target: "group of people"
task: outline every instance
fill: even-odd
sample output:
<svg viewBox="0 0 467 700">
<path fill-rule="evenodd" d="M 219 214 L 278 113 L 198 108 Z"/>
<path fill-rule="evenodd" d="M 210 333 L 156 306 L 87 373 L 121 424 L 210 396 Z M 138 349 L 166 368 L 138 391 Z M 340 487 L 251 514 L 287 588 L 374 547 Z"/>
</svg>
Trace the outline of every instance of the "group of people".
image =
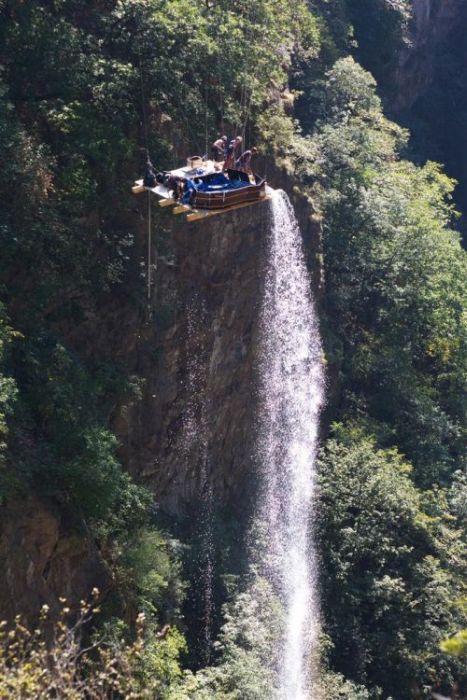
<svg viewBox="0 0 467 700">
<path fill-rule="evenodd" d="M 164 171 L 156 171 L 151 161 L 147 159 L 145 174 L 143 180 L 143 185 L 149 188 L 153 188 L 160 184 L 164 185 L 169 191 L 172 191 L 174 199 L 178 200 L 183 196 L 185 189 L 186 178 Z"/>
<path fill-rule="evenodd" d="M 256 147 L 246 150 L 237 158 L 237 150 L 241 147 L 243 140 L 241 136 L 237 136 L 229 142 L 227 136 L 223 135 L 212 143 L 211 150 L 213 160 L 217 163 L 223 162 L 223 170 L 235 169 L 241 170 L 247 172 L 251 170 L 251 157 L 257 153 Z"/>
<path fill-rule="evenodd" d="M 250 173 L 252 156 L 257 153 L 257 149 L 254 147 L 245 151 L 237 158 L 237 151 L 241 147 L 243 140 L 241 136 L 237 136 L 229 142 L 227 136 L 223 135 L 211 144 L 211 152 L 214 160 L 224 172 L 230 169 L 239 170 Z M 145 187 L 153 188 L 158 184 L 163 184 L 167 189 L 173 193 L 173 197 L 177 200 L 182 198 L 186 188 L 186 178 L 166 171 L 157 172 L 148 158 L 143 183 Z"/>
</svg>

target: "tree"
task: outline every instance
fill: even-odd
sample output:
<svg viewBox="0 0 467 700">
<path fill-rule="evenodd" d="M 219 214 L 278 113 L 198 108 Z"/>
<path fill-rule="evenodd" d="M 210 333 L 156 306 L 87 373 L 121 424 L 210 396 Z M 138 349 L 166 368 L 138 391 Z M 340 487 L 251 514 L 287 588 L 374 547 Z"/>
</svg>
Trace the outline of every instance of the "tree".
<svg viewBox="0 0 467 700">
<path fill-rule="evenodd" d="M 350 59 L 339 60 L 328 76 L 325 116 L 318 126 L 312 142 L 317 154 L 312 166 L 317 182 L 314 190 L 322 207 L 327 285 L 326 303 L 334 338 L 331 342 L 340 354 L 339 363 L 343 381 L 343 398 L 340 409 L 344 414 L 368 416 L 384 445 L 396 444 L 413 460 L 417 482 L 429 486 L 434 480 L 445 478 L 462 463 L 462 444 L 465 421 L 466 345 L 466 257 L 460 245 L 459 235 L 450 228 L 454 213 L 449 200 L 453 185 L 436 164 L 428 163 L 422 168 L 400 159 L 399 152 L 406 139 L 404 131 L 383 117 L 372 78 Z"/>
<path fill-rule="evenodd" d="M 452 601 L 460 590 L 465 572 L 459 570 L 457 562 L 465 560 L 465 545 L 459 543 L 442 492 L 433 497 L 436 509 L 417 490 L 410 479 L 411 467 L 396 450 L 378 450 L 373 441 L 342 426 L 336 429 L 339 440 L 329 440 L 319 460 L 319 499 L 317 528 L 322 560 L 321 585 L 326 622 L 325 629 L 330 635 L 334 646 L 331 651 L 332 665 L 349 678 L 370 688 L 380 686 L 387 694 L 399 697 L 414 696 L 425 685 L 440 687 L 467 682 L 461 663 L 447 661 L 439 652 L 438 645 L 447 631 L 455 629 L 461 616 Z"/>
</svg>

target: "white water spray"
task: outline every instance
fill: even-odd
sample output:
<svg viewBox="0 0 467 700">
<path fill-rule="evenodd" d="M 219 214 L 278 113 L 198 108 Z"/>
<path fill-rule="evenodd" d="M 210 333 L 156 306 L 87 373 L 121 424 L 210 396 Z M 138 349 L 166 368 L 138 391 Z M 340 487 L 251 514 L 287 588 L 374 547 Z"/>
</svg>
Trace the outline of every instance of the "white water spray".
<svg viewBox="0 0 467 700">
<path fill-rule="evenodd" d="M 258 460 L 260 464 L 262 483 L 260 520 L 267 535 L 263 563 L 268 577 L 283 602 L 285 613 L 285 631 L 277 657 L 279 661 L 279 700 L 311 700 L 313 691 L 312 656 L 318 630 L 318 606 L 315 583 L 316 564 L 311 531 L 319 412 L 323 395 L 323 377 L 321 348 L 317 320 L 311 297 L 309 276 L 306 268 L 300 231 L 287 195 L 277 190 L 272 197 L 272 228 L 267 252 L 266 275 L 261 314 L 261 328 Z"/>
<path fill-rule="evenodd" d="M 188 474 L 195 464 L 197 472 L 197 495 L 199 499 L 199 511 L 196 526 L 200 546 L 197 563 L 197 581 L 198 593 L 202 607 L 202 621 L 199 639 L 199 654 L 206 666 L 211 662 L 212 642 L 212 624 L 214 608 L 213 597 L 214 547 L 212 527 L 213 511 L 213 494 L 208 472 L 208 446 L 206 374 L 207 370 L 206 350 L 202 345 L 202 329 L 206 321 L 206 309 L 203 301 L 195 292 L 187 309 L 187 363 L 186 390 L 187 396 L 182 417 L 182 427 L 180 439 L 179 456 Z"/>
</svg>

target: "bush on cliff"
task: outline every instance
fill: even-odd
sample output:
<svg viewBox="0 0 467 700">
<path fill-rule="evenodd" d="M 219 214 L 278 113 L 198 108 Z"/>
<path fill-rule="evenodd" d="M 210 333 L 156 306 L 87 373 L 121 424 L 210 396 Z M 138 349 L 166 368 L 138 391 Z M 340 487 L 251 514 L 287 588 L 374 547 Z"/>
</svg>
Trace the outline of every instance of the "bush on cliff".
<svg viewBox="0 0 467 700">
<path fill-rule="evenodd" d="M 95 601 L 89 604 L 83 602 L 79 612 L 70 611 L 64 600 L 59 620 L 51 624 L 48 620 L 48 607 L 44 606 L 41 613 L 41 620 L 37 628 L 31 633 L 18 617 L 12 626 L 0 622 L 0 699 L 21 698 L 29 700 L 60 698 L 64 700 L 80 700 L 85 697 L 106 700 L 117 697 L 153 700 L 169 700 L 169 689 L 179 681 L 181 674 L 178 658 L 184 647 L 184 639 L 176 629 L 161 631 L 145 624 L 144 615 L 138 617 L 133 641 L 126 641 L 121 630 L 106 631 L 92 641 L 83 643 L 83 637 L 88 635 L 87 626 L 98 611 Z"/>
</svg>

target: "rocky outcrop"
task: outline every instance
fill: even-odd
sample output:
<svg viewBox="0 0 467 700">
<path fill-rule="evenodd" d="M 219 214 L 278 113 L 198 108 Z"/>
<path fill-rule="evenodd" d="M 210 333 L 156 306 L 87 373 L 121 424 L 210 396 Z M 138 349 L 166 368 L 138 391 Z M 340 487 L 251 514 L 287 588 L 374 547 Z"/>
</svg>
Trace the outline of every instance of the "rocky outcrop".
<svg viewBox="0 0 467 700">
<path fill-rule="evenodd" d="M 96 356 L 124 368 L 126 374 L 133 377 L 134 392 L 113 409 L 113 426 L 120 443 L 120 454 L 124 467 L 154 492 L 156 500 L 166 512 L 181 515 L 210 498 L 216 508 L 235 504 L 236 518 L 247 518 L 255 484 L 253 426 L 257 412 L 255 383 L 258 335 L 258 314 L 264 275 L 264 251 L 270 228 L 270 209 L 268 201 L 193 223 L 157 206 L 153 200 L 153 229 L 154 283 L 150 308 L 144 308 L 141 278 L 135 275 L 113 292 L 101 309 L 92 303 L 79 324 L 63 320 L 55 330 L 86 364 Z M 111 585 L 111 577 L 94 542 L 87 536 L 82 523 L 68 522 L 65 514 L 52 504 L 32 497 L 0 506 L 0 564 L 5 574 L 0 582 L 0 613 L 9 617 L 20 612 L 32 620 L 44 602 L 53 608 L 59 596 L 65 597 L 73 604 L 88 596 L 94 585 L 103 591 Z M 267 163 L 268 180 L 291 193 L 303 233 L 316 294 L 322 288 L 320 223 L 311 203 L 285 169 Z M 145 195 L 131 200 L 134 222 L 139 228 L 134 259 L 145 260 L 147 199 Z"/>
<path fill-rule="evenodd" d="M 94 586 L 104 593 L 111 583 L 110 574 L 92 540 L 65 521 L 66 517 L 51 505 L 31 496 L 26 499 L 17 499 L 0 508 L 0 566 L 2 573 L 0 580 L 0 609 L 2 617 L 11 618 L 20 613 L 30 620 L 35 619 L 42 605 L 47 603 L 52 611 L 56 610 L 58 596 L 64 596 L 73 608 L 83 598 L 88 598 Z"/>
<path fill-rule="evenodd" d="M 395 84 L 396 88 L 385 86 L 385 104 L 396 120 L 409 127 L 412 136 L 411 147 L 420 160 L 434 160 L 442 163 L 448 174 L 459 183 L 454 192 L 455 205 L 464 215 L 458 225 L 465 235 L 466 228 L 465 215 L 467 208 L 467 149 L 465 145 L 465 127 L 467 116 L 467 46 L 465 40 L 465 29 L 467 25 L 467 3 L 463 0 L 413 0 L 413 18 L 409 43 L 399 52 L 397 73 L 388 82 Z"/>
<path fill-rule="evenodd" d="M 149 312 L 142 304 L 144 285 L 136 273 L 110 295 L 103 309 L 91 308 L 79 325 L 66 322 L 57 331 L 86 363 L 92 363 L 94 356 L 122 367 L 134 380 L 135 391 L 114 407 L 112 423 L 120 444 L 120 455 L 124 467 L 152 490 L 164 509 L 177 514 L 204 496 L 207 488 L 218 503 L 235 502 L 243 509 L 253 486 L 251 427 L 255 414 L 255 373 L 258 307 L 264 276 L 262 267 L 264 246 L 270 229 L 270 209 L 268 201 L 191 223 L 183 216 L 159 207 L 153 197 L 153 238 L 154 282 Z M 272 186 L 284 188 L 291 195 L 302 232 L 316 296 L 322 292 L 321 224 L 311 202 L 285 167 L 277 167 L 272 160 L 258 163 L 259 172 L 265 172 Z M 131 200 L 133 228 L 137 229 L 135 257 L 144 266 L 147 241 L 147 196 L 141 195 Z"/>
<path fill-rule="evenodd" d="M 153 316 L 142 329 L 135 374 L 145 379 L 142 400 L 119 408 L 116 413 L 115 428 L 122 445 L 122 458 L 129 471 L 153 490 L 164 509 L 180 514 L 188 504 L 205 499 L 207 492 L 219 503 L 229 503 L 246 512 L 254 487 L 253 443 L 256 393 L 255 388 L 259 302 L 264 278 L 263 253 L 270 229 L 270 208 L 268 202 L 258 204 L 192 223 L 156 206 L 155 253 L 158 257 L 153 298 Z M 272 185 L 286 189 L 291 194 L 303 234 L 316 294 L 322 289 L 320 222 L 309 199 L 294 184 L 286 170 L 268 163 L 267 176 Z"/>
<path fill-rule="evenodd" d="M 395 87 L 391 101 L 391 108 L 395 113 L 409 109 L 426 90 L 433 80 L 436 66 L 437 50 L 459 27 L 464 27 L 467 16 L 467 9 L 465 0 L 412 0 L 412 17 L 408 40 L 399 52 L 397 71 L 394 77 Z"/>
<path fill-rule="evenodd" d="M 152 307 L 153 315 L 143 330 L 138 363 L 133 370 L 145 379 L 142 400 L 134 404 L 120 407 L 114 424 L 122 444 L 122 457 L 130 472 L 150 486 L 167 510 L 178 512 L 187 504 L 202 498 L 206 488 L 222 501 L 233 491 L 237 494 L 247 485 L 251 462 L 251 426 L 255 413 L 254 370 L 258 307 L 262 282 L 262 250 L 269 228 L 269 205 L 265 202 L 193 223 L 167 212 L 160 214 L 155 229 L 155 247 L 158 258 Z"/>
</svg>

